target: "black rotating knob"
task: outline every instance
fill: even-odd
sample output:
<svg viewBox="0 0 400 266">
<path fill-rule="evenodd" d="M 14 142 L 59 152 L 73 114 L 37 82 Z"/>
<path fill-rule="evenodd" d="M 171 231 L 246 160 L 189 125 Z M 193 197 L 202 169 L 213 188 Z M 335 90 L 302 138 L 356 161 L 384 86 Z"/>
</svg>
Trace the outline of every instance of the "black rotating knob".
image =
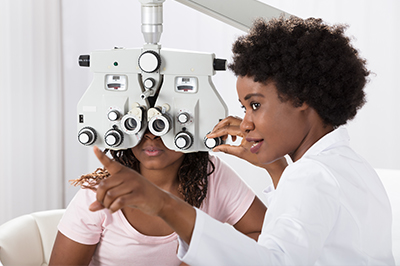
<svg viewBox="0 0 400 266">
<path fill-rule="evenodd" d="M 213 62 L 213 67 L 215 71 L 219 71 L 220 70 L 225 71 L 226 69 L 227 60 L 223 59 L 221 59 L 215 58 Z"/>
<path fill-rule="evenodd" d="M 88 146 L 94 143 L 97 137 L 96 132 L 92 127 L 83 127 L 78 133 L 78 141 L 82 144 Z"/>
<path fill-rule="evenodd" d="M 161 58 L 159 54 L 155 51 L 151 50 L 147 50 L 141 54 L 138 60 L 138 63 L 141 70 L 147 73 L 152 73 L 158 70 L 161 64 Z"/>
<path fill-rule="evenodd" d="M 123 132 L 117 129 L 111 129 L 107 131 L 104 136 L 104 140 L 107 145 L 111 147 L 116 147 L 120 145 L 123 141 Z"/>
<path fill-rule="evenodd" d="M 82 67 L 90 67 L 90 55 L 80 55 L 79 58 L 79 65 Z"/>
<path fill-rule="evenodd" d="M 186 150 L 190 148 L 192 146 L 193 142 L 193 135 L 186 131 L 181 131 L 183 132 L 179 132 L 175 137 L 175 146 L 179 148 L 179 149 Z"/>
</svg>

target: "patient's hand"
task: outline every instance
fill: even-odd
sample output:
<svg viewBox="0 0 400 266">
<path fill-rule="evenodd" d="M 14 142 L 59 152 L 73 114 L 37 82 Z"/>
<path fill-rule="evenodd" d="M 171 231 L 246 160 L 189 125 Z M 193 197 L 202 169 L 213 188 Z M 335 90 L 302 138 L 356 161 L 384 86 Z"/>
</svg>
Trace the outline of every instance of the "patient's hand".
<svg viewBox="0 0 400 266">
<path fill-rule="evenodd" d="M 101 181 L 96 192 L 96 201 L 89 206 L 89 210 L 97 211 L 107 207 L 112 213 L 125 207 L 129 207 L 136 208 L 149 215 L 158 216 L 164 220 L 186 243 L 190 244 L 196 216 L 196 211 L 192 206 L 175 196 L 159 188 L 137 172 L 109 158 L 101 151 L 95 146 L 94 151 L 97 157 L 111 175 L 111 176 Z"/>
<path fill-rule="evenodd" d="M 88 208 L 92 211 L 96 211 L 105 208 L 107 208 L 114 212 L 124 207 L 130 207 L 137 208 L 149 215 L 158 215 L 163 206 L 163 200 L 167 194 L 137 172 L 117 162 L 112 160 L 96 147 L 95 146 L 94 151 L 97 157 L 112 176 L 101 181 L 97 188 L 96 195 L 97 201 L 93 202 Z"/>
</svg>

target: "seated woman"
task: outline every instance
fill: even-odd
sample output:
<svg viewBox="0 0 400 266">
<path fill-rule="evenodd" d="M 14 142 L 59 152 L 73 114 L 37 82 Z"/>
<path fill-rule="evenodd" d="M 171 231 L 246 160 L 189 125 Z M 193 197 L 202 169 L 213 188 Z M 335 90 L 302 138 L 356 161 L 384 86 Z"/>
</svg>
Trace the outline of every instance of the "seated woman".
<svg viewBox="0 0 400 266">
<path fill-rule="evenodd" d="M 127 206 L 114 213 L 106 209 L 98 212 L 89 212 L 89 205 L 96 200 L 96 190 L 101 180 L 108 177 L 109 173 L 105 170 L 98 169 L 95 173 L 83 176 L 74 182 L 84 187 L 76 195 L 69 205 L 58 227 L 59 231 L 57 235 L 50 261 L 50 265 L 180 265 L 181 263 L 176 254 L 178 243 L 177 235 L 165 221 L 158 217 L 149 215 L 137 209 Z M 160 138 L 147 131 L 141 142 L 132 149 L 117 151 L 110 151 L 114 160 L 137 171 L 158 187 L 200 209 L 219 221 L 233 225 L 238 230 L 257 240 L 260 233 L 266 208 L 263 204 L 238 176 L 235 172 L 217 157 L 211 155 L 207 152 L 183 153 L 167 149 Z M 127 193 L 134 193 L 135 187 L 134 183 L 123 186 Z"/>
</svg>

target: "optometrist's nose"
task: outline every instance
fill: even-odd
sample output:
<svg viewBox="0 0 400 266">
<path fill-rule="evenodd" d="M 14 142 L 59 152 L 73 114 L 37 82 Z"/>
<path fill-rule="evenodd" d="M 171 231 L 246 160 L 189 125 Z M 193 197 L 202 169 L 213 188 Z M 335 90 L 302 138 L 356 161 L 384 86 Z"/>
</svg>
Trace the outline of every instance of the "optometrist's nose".
<svg viewBox="0 0 400 266">
<path fill-rule="evenodd" d="M 253 130 L 254 130 L 254 123 L 251 121 L 250 121 L 248 116 L 246 115 L 245 115 L 240 125 L 240 128 L 242 132 L 248 133 Z"/>
</svg>

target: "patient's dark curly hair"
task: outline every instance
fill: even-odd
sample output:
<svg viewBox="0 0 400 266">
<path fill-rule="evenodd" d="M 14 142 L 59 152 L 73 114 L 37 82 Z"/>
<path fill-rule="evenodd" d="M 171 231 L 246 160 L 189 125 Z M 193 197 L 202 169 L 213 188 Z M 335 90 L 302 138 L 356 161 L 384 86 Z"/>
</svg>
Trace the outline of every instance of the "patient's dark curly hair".
<svg viewBox="0 0 400 266">
<path fill-rule="evenodd" d="M 178 189 L 186 202 L 196 207 L 200 207 L 207 194 L 208 184 L 208 176 L 214 172 L 215 167 L 209 157 L 209 152 L 196 152 L 194 153 L 188 153 L 184 154 L 184 159 L 178 171 L 179 188 Z M 79 185 L 84 188 L 94 188 L 101 180 L 110 176 L 106 169 L 99 168 L 92 174 L 83 175 L 79 178 L 71 181 L 73 185 Z M 117 151 L 109 150 L 114 160 L 136 171 L 140 172 L 140 163 L 134 155 L 131 149 L 126 149 Z M 211 167 L 211 171 L 207 172 L 209 163 Z"/>
<path fill-rule="evenodd" d="M 370 72 L 366 68 L 366 61 L 360 57 L 357 50 L 351 46 L 349 38 L 343 35 L 347 25 L 328 26 L 320 19 L 311 18 L 304 20 L 296 17 L 282 18 L 267 21 L 260 19 L 256 20 L 253 27 L 247 35 L 239 37 L 233 45 L 233 61 L 228 67 L 238 76 L 245 76 L 252 77 L 255 82 L 267 83 L 271 81 L 275 83 L 281 101 L 291 100 L 295 106 L 299 106 L 304 102 L 316 110 L 325 123 L 335 127 L 345 124 L 349 120 L 353 119 L 357 112 L 365 103 L 365 94 L 363 90 Z"/>
</svg>

